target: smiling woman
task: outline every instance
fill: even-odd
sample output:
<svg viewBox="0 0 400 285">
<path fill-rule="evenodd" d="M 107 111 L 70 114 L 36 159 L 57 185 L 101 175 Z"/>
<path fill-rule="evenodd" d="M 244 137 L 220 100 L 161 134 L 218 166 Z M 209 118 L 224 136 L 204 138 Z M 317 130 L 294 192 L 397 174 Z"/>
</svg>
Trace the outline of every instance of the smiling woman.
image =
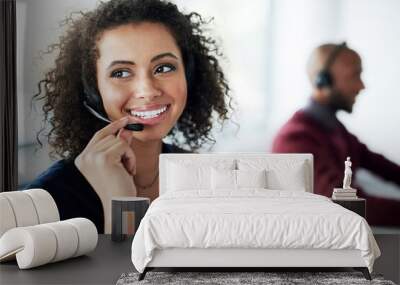
<svg viewBox="0 0 400 285">
<path fill-rule="evenodd" d="M 102 97 L 104 108 L 110 119 L 114 120 L 128 115 L 130 123 L 142 123 L 145 127 L 145 131 L 130 133 L 133 137 L 142 142 L 156 140 L 166 136 L 175 124 L 182 113 L 186 103 L 187 93 L 187 87 L 184 69 L 184 64 L 180 50 L 168 29 L 162 24 L 147 22 L 133 25 L 124 25 L 104 32 L 97 45 L 100 56 L 96 64 L 98 89 Z"/>
<path fill-rule="evenodd" d="M 25 188 L 43 188 L 53 196 L 59 209 L 61 218 L 86 217 L 95 223 L 99 232 L 110 233 L 111 197 L 116 196 L 143 196 L 153 200 L 158 197 L 158 157 L 161 152 L 177 152 L 194 151 L 205 143 L 214 141 L 210 132 L 215 118 L 221 123 L 228 119 L 231 98 L 228 85 L 216 56 L 220 54 L 214 40 L 204 35 L 202 27 L 205 23 L 199 14 L 193 13 L 187 15 L 180 12 L 174 4 L 157 0 L 112 0 L 101 4 L 96 10 L 85 13 L 78 19 L 68 19 L 69 28 L 58 44 L 53 45 L 59 52 L 53 67 L 39 83 L 39 92 L 34 98 L 44 101 L 43 109 L 46 121 L 50 124 L 50 132 L 46 134 L 54 153 L 62 158 Z M 141 128 L 131 132 L 127 125 L 140 124 Z M 166 144 L 161 140 L 169 135 L 174 144 Z"/>
</svg>

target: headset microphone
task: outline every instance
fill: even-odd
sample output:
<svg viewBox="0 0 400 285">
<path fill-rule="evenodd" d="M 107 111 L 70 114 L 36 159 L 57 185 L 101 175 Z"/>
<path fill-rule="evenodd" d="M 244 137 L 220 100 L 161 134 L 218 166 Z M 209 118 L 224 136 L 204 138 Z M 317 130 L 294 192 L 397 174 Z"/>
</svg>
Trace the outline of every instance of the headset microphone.
<svg viewBox="0 0 400 285">
<path fill-rule="evenodd" d="M 111 121 L 101 115 L 88 105 L 86 101 L 83 102 L 84 105 L 89 111 L 91 113 L 96 117 L 108 123 L 111 123 Z M 143 124 L 135 123 L 132 124 L 127 124 L 124 128 L 131 131 L 141 131 L 145 128 Z"/>
</svg>

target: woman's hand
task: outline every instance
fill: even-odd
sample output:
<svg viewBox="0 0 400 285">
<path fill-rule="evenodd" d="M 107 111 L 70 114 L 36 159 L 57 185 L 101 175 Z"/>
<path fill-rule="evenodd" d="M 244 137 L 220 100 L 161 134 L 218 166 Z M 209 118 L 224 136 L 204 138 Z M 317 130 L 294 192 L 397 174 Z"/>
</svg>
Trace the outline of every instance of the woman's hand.
<svg viewBox="0 0 400 285">
<path fill-rule="evenodd" d="M 111 123 L 102 129 L 96 132 L 85 148 L 75 159 L 75 165 L 88 181 L 97 193 L 103 205 L 105 221 L 105 233 L 111 232 L 111 198 L 114 196 L 136 196 L 136 190 L 133 179 L 133 176 L 136 170 L 136 160 L 135 155 L 130 146 L 131 141 L 130 137 L 125 139 L 123 127 L 128 123 L 128 118 L 125 117 Z"/>
</svg>

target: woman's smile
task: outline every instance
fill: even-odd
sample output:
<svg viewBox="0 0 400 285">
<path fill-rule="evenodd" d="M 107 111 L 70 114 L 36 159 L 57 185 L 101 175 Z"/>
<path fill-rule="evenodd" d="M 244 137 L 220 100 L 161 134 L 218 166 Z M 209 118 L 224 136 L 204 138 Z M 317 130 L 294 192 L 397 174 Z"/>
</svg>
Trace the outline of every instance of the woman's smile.
<svg viewBox="0 0 400 285">
<path fill-rule="evenodd" d="M 170 109 L 170 104 L 156 104 L 158 105 L 154 105 L 142 107 L 138 108 L 128 109 L 126 111 L 130 117 L 130 122 L 141 123 L 147 125 L 152 125 L 157 124 L 164 120 L 168 114 L 168 112 Z"/>
</svg>

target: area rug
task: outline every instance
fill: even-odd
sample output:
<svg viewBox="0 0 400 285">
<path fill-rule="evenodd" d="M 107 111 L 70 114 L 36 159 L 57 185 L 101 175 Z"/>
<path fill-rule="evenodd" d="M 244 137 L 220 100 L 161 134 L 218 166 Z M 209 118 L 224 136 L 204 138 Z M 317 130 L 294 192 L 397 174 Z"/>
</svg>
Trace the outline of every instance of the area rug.
<svg viewBox="0 0 400 285">
<path fill-rule="evenodd" d="M 226 285 L 260 284 L 275 285 L 320 284 L 328 285 L 361 284 L 395 285 L 394 282 L 386 280 L 380 275 L 376 275 L 372 274 L 372 281 L 366 280 L 361 272 L 151 272 L 147 273 L 144 280 L 138 281 L 139 273 L 132 273 L 122 274 L 116 285 L 151 284 L 155 284 L 159 285 L 168 284 L 172 285 L 201 284 L 211 284 L 215 285 L 219 284 Z"/>
</svg>

